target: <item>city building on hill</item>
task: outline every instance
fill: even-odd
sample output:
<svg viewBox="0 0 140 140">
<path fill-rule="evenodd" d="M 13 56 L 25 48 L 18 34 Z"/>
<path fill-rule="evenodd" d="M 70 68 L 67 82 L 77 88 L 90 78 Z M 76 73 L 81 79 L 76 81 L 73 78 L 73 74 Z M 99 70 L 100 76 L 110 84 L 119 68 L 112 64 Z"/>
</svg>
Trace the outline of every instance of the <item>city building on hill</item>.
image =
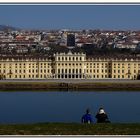
<svg viewBox="0 0 140 140">
<path fill-rule="evenodd" d="M 86 54 L 82 53 L 75 53 L 70 52 L 66 53 L 57 53 L 50 57 L 44 56 L 37 57 L 33 56 L 7 56 L 1 55 L 0 60 L 0 79 L 54 79 L 136 79 L 139 77 L 140 71 L 140 57 L 125 56 L 119 57 L 111 56 L 113 57 L 97 56 L 86 56 Z"/>
<path fill-rule="evenodd" d="M 67 46 L 70 47 L 74 47 L 75 45 L 75 34 L 67 34 Z"/>
</svg>

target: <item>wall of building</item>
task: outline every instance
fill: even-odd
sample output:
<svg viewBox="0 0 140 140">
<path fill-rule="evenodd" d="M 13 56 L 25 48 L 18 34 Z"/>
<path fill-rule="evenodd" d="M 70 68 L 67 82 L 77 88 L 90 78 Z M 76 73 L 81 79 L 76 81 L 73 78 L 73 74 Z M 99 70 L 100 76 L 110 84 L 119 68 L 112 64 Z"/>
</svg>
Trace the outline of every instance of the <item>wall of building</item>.
<svg viewBox="0 0 140 140">
<path fill-rule="evenodd" d="M 100 59 L 102 58 L 90 58 L 86 57 L 86 54 L 80 53 L 72 53 L 70 52 L 66 54 L 64 53 L 59 53 L 54 54 L 54 60 L 51 60 L 47 58 L 25 58 L 19 59 L 15 58 L 9 59 L 8 57 L 6 58 L 1 57 L 0 62 L 0 79 L 62 79 L 60 78 L 67 79 L 111 79 L 137 79 L 137 77 L 140 73 L 140 60 L 136 59 L 119 59 L 109 58 L 111 59 L 106 58 Z"/>
</svg>

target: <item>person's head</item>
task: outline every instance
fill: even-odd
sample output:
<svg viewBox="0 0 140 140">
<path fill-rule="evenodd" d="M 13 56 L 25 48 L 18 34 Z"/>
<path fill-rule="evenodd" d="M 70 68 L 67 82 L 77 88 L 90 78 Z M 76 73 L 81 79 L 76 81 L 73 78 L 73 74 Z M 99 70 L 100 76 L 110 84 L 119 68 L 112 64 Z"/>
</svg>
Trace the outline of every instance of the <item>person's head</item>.
<svg viewBox="0 0 140 140">
<path fill-rule="evenodd" d="M 87 115 L 88 114 L 90 113 L 90 109 L 88 108 L 86 111 Z"/>
<path fill-rule="evenodd" d="M 103 108 L 101 108 L 103 107 L 99 108 L 99 114 L 105 114 L 105 112 Z"/>
</svg>

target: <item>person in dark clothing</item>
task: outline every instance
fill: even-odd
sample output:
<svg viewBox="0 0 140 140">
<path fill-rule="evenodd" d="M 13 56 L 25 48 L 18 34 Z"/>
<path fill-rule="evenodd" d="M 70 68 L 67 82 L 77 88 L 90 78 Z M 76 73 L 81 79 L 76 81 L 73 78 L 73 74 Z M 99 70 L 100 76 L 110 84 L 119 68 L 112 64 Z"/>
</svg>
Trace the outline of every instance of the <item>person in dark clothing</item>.
<svg viewBox="0 0 140 140">
<path fill-rule="evenodd" d="M 86 111 L 86 114 L 83 115 L 81 121 L 82 123 L 86 123 L 90 124 L 93 123 L 93 119 L 91 113 L 90 115 L 90 110 L 88 108 Z"/>
<path fill-rule="evenodd" d="M 100 108 L 98 113 L 97 113 L 95 117 L 96 117 L 97 121 L 97 123 L 109 123 L 110 122 L 107 115 L 104 110 L 103 108 Z"/>
</svg>

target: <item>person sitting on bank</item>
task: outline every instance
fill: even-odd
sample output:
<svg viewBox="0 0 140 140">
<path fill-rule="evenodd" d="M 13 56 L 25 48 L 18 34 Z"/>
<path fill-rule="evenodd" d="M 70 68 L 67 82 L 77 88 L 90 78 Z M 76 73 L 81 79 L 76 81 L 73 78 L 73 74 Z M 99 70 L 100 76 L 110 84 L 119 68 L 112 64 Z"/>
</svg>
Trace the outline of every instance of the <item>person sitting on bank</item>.
<svg viewBox="0 0 140 140">
<path fill-rule="evenodd" d="M 89 109 L 87 109 L 86 112 L 87 113 L 83 115 L 81 121 L 82 123 L 86 123 L 90 124 L 93 123 L 93 119 Z"/>
<path fill-rule="evenodd" d="M 110 123 L 110 122 L 107 115 L 104 110 L 103 108 L 100 108 L 98 113 L 97 113 L 95 117 L 96 117 L 97 121 L 97 123 Z"/>
</svg>

